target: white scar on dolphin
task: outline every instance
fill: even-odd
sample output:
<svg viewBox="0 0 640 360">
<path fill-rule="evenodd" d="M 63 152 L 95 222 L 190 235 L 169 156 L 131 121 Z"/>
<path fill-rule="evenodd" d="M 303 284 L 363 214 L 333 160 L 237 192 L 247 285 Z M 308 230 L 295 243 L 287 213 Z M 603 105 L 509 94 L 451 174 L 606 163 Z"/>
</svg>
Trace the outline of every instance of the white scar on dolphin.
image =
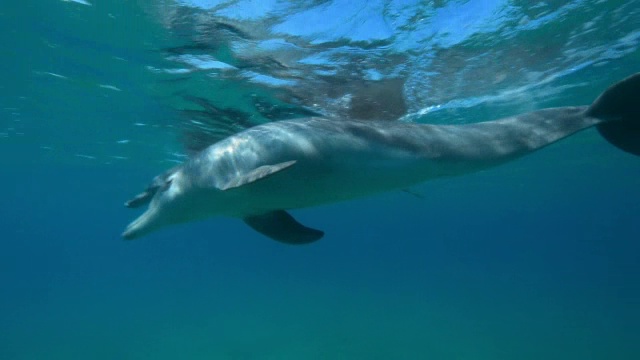
<svg viewBox="0 0 640 360">
<path fill-rule="evenodd" d="M 127 227 L 122 236 L 126 239 L 136 239 L 165 226 L 215 216 L 238 217 L 255 230 L 275 240 L 290 244 L 306 244 L 320 239 L 324 232 L 301 225 L 286 210 L 313 206 L 358 198 L 395 189 L 403 189 L 431 179 L 467 174 L 505 163 L 524 156 L 581 130 L 595 126 L 604 138 L 617 147 L 635 155 L 640 155 L 640 73 L 636 73 L 609 88 L 589 106 L 549 108 L 493 121 L 462 125 L 434 125 L 387 121 L 330 120 L 314 117 L 268 123 L 242 131 L 210 146 L 184 163 L 156 177 L 147 189 L 124 205 L 135 208 L 148 203 L 148 209 Z"/>
</svg>

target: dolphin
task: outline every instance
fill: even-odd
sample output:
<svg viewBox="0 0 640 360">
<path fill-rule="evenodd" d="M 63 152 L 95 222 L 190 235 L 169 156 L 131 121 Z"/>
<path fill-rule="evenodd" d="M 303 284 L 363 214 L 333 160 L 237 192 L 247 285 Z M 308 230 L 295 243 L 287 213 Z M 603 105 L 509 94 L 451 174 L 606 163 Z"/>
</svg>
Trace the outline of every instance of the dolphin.
<svg viewBox="0 0 640 360">
<path fill-rule="evenodd" d="M 460 125 L 434 125 L 392 121 L 333 120 L 317 117 L 272 122 L 250 128 L 212 144 L 185 162 L 156 177 L 147 189 L 124 205 L 134 208 L 148 204 L 148 209 L 128 226 L 122 235 L 124 239 L 136 239 L 166 226 L 214 216 L 238 217 L 256 231 L 274 240 L 289 244 L 307 244 L 322 238 L 325 232 L 300 224 L 286 211 L 358 198 L 396 189 L 403 189 L 431 179 L 462 175 L 493 167 L 522 157 L 577 132 L 594 126 L 607 141 L 626 152 L 640 156 L 640 72 L 609 87 L 589 106 L 548 108 L 492 121 Z"/>
</svg>

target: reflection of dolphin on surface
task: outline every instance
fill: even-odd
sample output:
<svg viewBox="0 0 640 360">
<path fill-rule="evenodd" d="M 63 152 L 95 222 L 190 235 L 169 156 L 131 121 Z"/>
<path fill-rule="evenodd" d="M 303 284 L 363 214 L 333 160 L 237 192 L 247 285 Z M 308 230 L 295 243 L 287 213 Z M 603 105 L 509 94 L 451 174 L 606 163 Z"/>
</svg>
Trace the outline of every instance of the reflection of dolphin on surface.
<svg viewBox="0 0 640 360">
<path fill-rule="evenodd" d="M 252 228 L 271 238 L 285 243 L 300 244 L 312 242 L 322 237 L 324 232 L 299 224 L 286 210 L 306 207 L 356 198 L 394 189 L 402 189 L 433 178 L 466 174 L 514 160 L 579 131 L 594 126 L 612 144 L 635 155 L 640 155 L 640 72 L 608 88 L 591 106 L 551 108 L 493 121 L 464 125 L 437 126 L 402 122 L 377 121 L 331 120 L 315 117 L 269 123 L 251 128 L 213 144 L 183 164 L 155 178 L 147 190 L 125 204 L 134 208 L 149 203 L 149 209 L 127 227 L 122 236 L 126 239 L 138 238 L 164 226 L 219 215 L 241 218 Z"/>
</svg>

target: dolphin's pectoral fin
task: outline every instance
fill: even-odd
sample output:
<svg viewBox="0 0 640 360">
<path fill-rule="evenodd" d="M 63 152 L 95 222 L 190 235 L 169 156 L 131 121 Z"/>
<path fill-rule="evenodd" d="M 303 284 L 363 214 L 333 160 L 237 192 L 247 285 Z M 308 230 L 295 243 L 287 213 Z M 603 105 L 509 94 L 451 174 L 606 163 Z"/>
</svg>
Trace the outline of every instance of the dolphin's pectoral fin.
<svg viewBox="0 0 640 360">
<path fill-rule="evenodd" d="M 255 230 L 270 238 L 283 243 L 297 245 L 310 243 L 320 239 L 324 236 L 324 232 L 316 229 L 309 228 L 301 224 L 293 218 L 290 214 L 283 210 L 278 210 L 258 215 L 250 216 L 243 219 L 245 223 Z"/>
<path fill-rule="evenodd" d="M 222 186 L 219 187 L 220 190 L 227 190 L 245 185 L 256 181 L 278 172 L 287 168 L 291 166 L 296 163 L 296 160 L 289 161 L 280 163 L 273 165 L 267 165 L 261 166 L 245 174 L 236 177 L 232 179 Z"/>
</svg>

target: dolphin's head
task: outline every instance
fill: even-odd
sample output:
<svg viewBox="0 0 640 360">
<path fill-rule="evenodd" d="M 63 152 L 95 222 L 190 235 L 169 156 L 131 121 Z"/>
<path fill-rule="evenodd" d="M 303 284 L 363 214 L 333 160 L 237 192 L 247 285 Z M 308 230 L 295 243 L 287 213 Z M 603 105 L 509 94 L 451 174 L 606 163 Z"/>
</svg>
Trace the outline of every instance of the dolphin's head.
<svg viewBox="0 0 640 360">
<path fill-rule="evenodd" d="M 192 184 L 186 176 L 184 176 L 182 167 L 176 167 L 159 176 L 155 177 L 147 189 L 132 199 L 126 202 L 125 206 L 132 208 L 136 208 L 148 203 L 149 205 L 146 211 L 134 221 L 130 223 L 122 234 L 122 237 L 127 240 L 139 238 L 148 234 L 165 226 L 185 222 L 200 217 L 196 210 L 191 206 L 189 200 L 192 196 Z"/>
</svg>

